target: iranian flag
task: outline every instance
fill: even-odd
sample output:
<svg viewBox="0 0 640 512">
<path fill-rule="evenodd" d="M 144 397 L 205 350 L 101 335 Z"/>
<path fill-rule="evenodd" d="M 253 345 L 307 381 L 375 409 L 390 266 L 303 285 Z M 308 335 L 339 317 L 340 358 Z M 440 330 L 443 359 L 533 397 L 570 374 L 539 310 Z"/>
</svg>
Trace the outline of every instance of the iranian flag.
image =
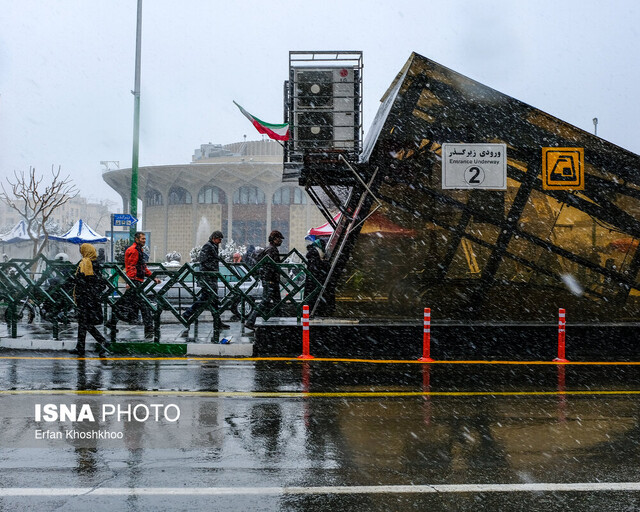
<svg viewBox="0 0 640 512">
<path fill-rule="evenodd" d="M 272 139 L 283 141 L 289 140 L 289 124 L 286 123 L 282 124 L 273 124 L 265 122 L 250 114 L 237 103 L 233 101 L 234 103 L 239 109 L 252 123 L 259 133 L 265 134 Z"/>
</svg>

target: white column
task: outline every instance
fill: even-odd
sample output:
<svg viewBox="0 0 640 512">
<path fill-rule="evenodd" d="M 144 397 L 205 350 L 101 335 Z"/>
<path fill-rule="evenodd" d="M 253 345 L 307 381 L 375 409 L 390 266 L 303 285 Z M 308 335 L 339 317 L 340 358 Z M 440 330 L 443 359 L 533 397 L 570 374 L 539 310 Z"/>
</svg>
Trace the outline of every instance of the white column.
<svg viewBox="0 0 640 512">
<path fill-rule="evenodd" d="M 168 228 L 169 222 L 168 194 L 169 188 L 163 193 L 164 218 L 165 216 L 164 225 L 164 247 L 161 251 L 160 257 L 164 262 L 164 257 L 168 252 L 168 236 L 169 226 Z"/>
<path fill-rule="evenodd" d="M 273 229 L 271 225 L 272 219 L 272 206 L 273 190 L 269 190 L 265 192 L 266 198 L 265 197 L 266 203 L 267 214 L 266 219 L 266 234 L 267 238 L 272 229 Z M 266 244 L 266 238 L 265 241 Z"/>
<path fill-rule="evenodd" d="M 192 237 L 191 246 L 195 247 L 197 243 L 197 231 L 199 224 L 199 220 L 197 214 L 197 210 L 198 202 L 197 191 L 195 195 L 192 192 Z M 183 263 L 189 260 L 189 255 L 187 254 L 185 260 L 185 255 L 183 255 Z"/>
<path fill-rule="evenodd" d="M 224 235 L 228 238 L 232 238 L 233 209 L 233 192 L 229 193 L 226 189 L 225 193 L 227 200 L 227 205 L 226 203 L 227 211 L 227 233 Z M 222 211 L 221 216 L 222 218 Z"/>
</svg>

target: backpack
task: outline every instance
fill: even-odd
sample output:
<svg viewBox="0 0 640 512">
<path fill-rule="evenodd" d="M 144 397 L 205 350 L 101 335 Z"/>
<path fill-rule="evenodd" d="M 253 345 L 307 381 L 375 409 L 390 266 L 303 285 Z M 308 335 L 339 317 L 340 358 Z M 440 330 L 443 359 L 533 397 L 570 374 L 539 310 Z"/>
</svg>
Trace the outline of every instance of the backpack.
<svg viewBox="0 0 640 512">
<path fill-rule="evenodd" d="M 257 263 L 259 262 L 265 257 L 267 248 L 263 248 L 255 253 L 254 254 L 255 262 Z"/>
</svg>

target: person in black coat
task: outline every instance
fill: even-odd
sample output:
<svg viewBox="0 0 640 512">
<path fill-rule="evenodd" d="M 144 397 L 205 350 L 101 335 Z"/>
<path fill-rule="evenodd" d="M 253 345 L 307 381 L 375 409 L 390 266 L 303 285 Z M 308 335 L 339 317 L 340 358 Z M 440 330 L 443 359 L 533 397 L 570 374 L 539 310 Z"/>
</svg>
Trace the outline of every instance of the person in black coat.
<svg viewBox="0 0 640 512">
<path fill-rule="evenodd" d="M 263 296 L 260 308 L 263 313 L 267 313 L 280 302 L 281 298 L 280 289 L 280 274 L 277 266 L 267 260 L 260 268 L 260 275 L 263 287 Z M 274 263 L 281 263 L 278 247 L 282 244 L 284 237 L 280 231 L 273 230 L 268 237 L 269 246 L 260 254 L 259 260 L 264 260 L 268 255 Z M 255 326 L 255 322 L 258 313 L 255 308 L 247 318 L 245 325 L 246 328 L 253 330 Z"/>
<path fill-rule="evenodd" d="M 101 357 L 105 354 L 108 344 L 107 340 L 96 327 L 104 322 L 101 298 L 106 287 L 97 258 L 97 252 L 93 245 L 85 243 L 79 247 L 82 258 L 77 267 L 75 277 L 74 297 L 76 304 L 78 319 L 78 335 L 76 348 L 70 352 L 80 356 L 85 356 L 85 342 L 87 332 L 91 334 L 98 344 L 98 351 Z"/>
<path fill-rule="evenodd" d="M 305 256 L 308 270 L 322 286 L 327 276 L 328 270 L 328 263 L 325 257 L 324 247 L 322 241 L 313 235 L 307 235 L 305 239 L 307 243 L 307 252 Z M 311 279 L 307 278 L 304 287 L 304 297 L 305 299 L 311 295 L 318 286 L 316 282 Z M 314 310 L 315 303 L 318 301 L 319 291 L 307 303 L 311 312 Z"/>
<path fill-rule="evenodd" d="M 203 245 L 198 258 L 201 271 L 215 272 L 219 272 L 219 264 L 221 260 L 219 253 L 219 245 L 224 237 L 222 231 L 216 230 L 211 235 L 207 243 Z M 182 316 L 185 320 L 189 320 L 197 307 L 208 302 L 213 297 L 212 306 L 217 309 L 219 305 L 218 290 L 218 281 L 217 277 L 209 276 L 202 277 L 201 290 L 197 300 L 188 308 L 184 312 Z M 214 322 L 218 328 L 227 329 L 231 326 L 222 322 L 219 315 L 214 315 Z M 207 287 L 202 285 L 205 283 L 214 291 L 211 293 Z"/>
</svg>

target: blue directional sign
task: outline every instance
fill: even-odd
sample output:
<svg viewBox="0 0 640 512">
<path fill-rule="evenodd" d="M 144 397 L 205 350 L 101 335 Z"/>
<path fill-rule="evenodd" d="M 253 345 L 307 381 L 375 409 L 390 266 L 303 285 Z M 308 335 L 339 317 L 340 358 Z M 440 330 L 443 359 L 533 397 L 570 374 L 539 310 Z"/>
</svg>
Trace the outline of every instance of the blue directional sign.
<svg viewBox="0 0 640 512">
<path fill-rule="evenodd" d="M 113 226 L 130 226 L 137 223 L 138 219 L 129 214 L 113 214 Z"/>
</svg>

